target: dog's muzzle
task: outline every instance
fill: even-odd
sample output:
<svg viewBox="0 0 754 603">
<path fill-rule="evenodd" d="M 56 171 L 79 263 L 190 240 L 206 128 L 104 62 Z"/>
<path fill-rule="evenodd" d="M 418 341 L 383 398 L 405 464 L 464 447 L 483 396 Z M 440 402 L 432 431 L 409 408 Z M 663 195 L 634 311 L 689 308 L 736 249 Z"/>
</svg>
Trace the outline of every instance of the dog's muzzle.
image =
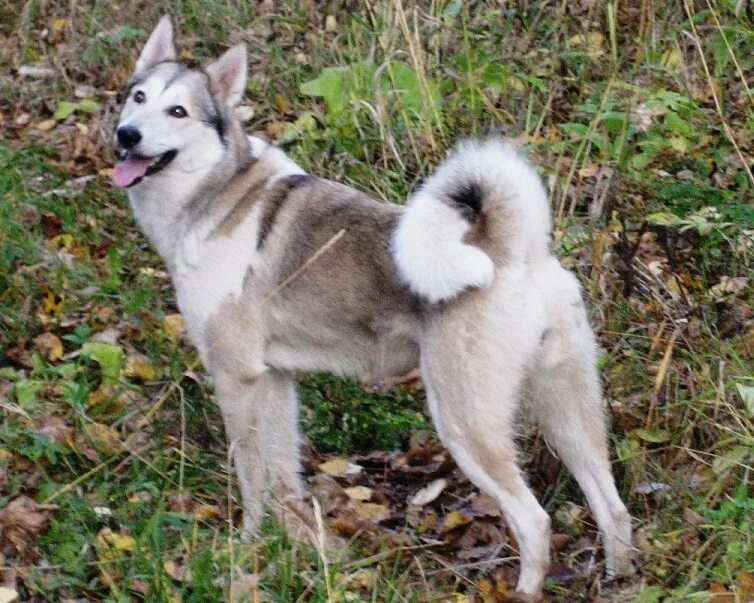
<svg viewBox="0 0 754 603">
<path fill-rule="evenodd" d="M 126 150 L 123 154 L 121 161 L 116 164 L 113 171 L 113 183 L 120 188 L 127 188 L 138 184 L 144 178 L 155 174 L 162 170 L 170 164 L 177 154 L 177 150 L 172 149 L 160 155 L 151 157 L 140 156 L 131 150 Z M 116 135 L 120 141 L 120 128 Z"/>
</svg>

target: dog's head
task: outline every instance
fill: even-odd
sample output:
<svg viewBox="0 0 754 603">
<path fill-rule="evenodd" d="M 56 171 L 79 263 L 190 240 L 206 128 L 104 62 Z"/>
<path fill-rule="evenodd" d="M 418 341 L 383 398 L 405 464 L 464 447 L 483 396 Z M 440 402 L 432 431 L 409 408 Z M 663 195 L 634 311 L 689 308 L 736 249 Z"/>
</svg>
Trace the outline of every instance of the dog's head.
<svg viewBox="0 0 754 603">
<path fill-rule="evenodd" d="M 228 144 L 227 135 L 233 109 L 240 101 L 246 88 L 247 74 L 246 53 L 244 45 L 234 46 L 203 70 L 191 70 L 177 60 L 173 37 L 173 27 L 169 17 L 163 16 L 150 36 L 136 63 L 135 71 L 129 83 L 126 99 L 114 137 L 115 146 L 122 156 L 113 173 L 114 185 L 123 188 L 141 186 L 153 176 L 174 171 L 176 176 L 208 169 L 219 160 Z"/>
</svg>

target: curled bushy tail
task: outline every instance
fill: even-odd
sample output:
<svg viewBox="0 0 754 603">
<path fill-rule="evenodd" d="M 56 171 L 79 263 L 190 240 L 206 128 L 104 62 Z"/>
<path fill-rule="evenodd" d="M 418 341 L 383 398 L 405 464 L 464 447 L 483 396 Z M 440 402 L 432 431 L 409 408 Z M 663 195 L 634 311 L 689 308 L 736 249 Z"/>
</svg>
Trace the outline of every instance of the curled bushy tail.
<svg viewBox="0 0 754 603">
<path fill-rule="evenodd" d="M 427 180 L 410 201 L 393 236 L 393 255 L 401 277 L 415 293 L 434 303 L 450 299 L 469 287 L 488 288 L 494 282 L 495 268 L 507 262 L 535 261 L 547 256 L 551 225 L 549 202 L 541 180 L 530 163 L 519 154 L 515 148 L 499 139 L 461 143 Z"/>
</svg>

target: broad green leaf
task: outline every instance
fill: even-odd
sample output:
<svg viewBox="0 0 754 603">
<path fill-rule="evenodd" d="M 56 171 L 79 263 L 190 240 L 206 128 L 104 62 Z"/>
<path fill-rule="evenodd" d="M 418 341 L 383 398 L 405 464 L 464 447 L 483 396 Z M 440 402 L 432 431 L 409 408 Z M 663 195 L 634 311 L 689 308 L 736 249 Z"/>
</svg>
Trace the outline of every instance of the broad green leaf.
<svg viewBox="0 0 754 603">
<path fill-rule="evenodd" d="M 99 103 L 90 99 L 86 99 L 81 101 L 77 105 L 77 110 L 87 113 L 94 114 L 99 110 Z"/>
<path fill-rule="evenodd" d="M 343 111 L 347 106 L 347 100 L 345 96 L 345 86 L 344 82 L 347 68 L 340 67 L 336 68 L 329 67 L 324 69 L 320 75 L 315 79 L 301 84 L 300 91 L 304 94 L 311 96 L 320 97 L 324 99 L 328 112 L 339 113 Z"/>
<path fill-rule="evenodd" d="M 669 212 L 656 212 L 645 217 L 645 219 L 648 223 L 661 226 L 679 226 L 685 224 L 683 219 Z"/>
<path fill-rule="evenodd" d="M 56 110 L 53 116 L 54 119 L 59 121 L 64 120 L 74 113 L 77 108 L 77 104 L 72 102 L 64 101 L 59 102 Z"/>
<path fill-rule="evenodd" d="M 103 377 L 103 384 L 113 384 L 118 380 L 122 372 L 124 365 L 125 355 L 123 349 L 119 346 L 98 342 L 86 342 L 81 349 L 81 353 L 89 357 L 100 365 Z"/>
<path fill-rule="evenodd" d="M 305 133 L 313 131 L 317 128 L 317 122 L 315 116 L 310 112 L 305 112 L 298 117 L 295 122 L 287 124 L 280 139 L 280 143 L 287 143 L 301 137 Z"/>
<path fill-rule="evenodd" d="M 641 428 L 634 430 L 633 435 L 647 442 L 654 443 L 663 443 L 670 440 L 670 433 L 666 430 L 655 428 Z"/>
<path fill-rule="evenodd" d="M 662 588 L 654 586 L 650 586 L 645 588 L 633 599 L 633 603 L 659 603 L 662 599 L 664 595 L 664 591 Z"/>
<path fill-rule="evenodd" d="M 33 404 L 37 399 L 36 394 L 43 389 L 43 383 L 38 380 L 23 379 L 17 382 L 15 386 L 15 393 L 18 404 L 22 407 L 27 407 Z"/>
</svg>

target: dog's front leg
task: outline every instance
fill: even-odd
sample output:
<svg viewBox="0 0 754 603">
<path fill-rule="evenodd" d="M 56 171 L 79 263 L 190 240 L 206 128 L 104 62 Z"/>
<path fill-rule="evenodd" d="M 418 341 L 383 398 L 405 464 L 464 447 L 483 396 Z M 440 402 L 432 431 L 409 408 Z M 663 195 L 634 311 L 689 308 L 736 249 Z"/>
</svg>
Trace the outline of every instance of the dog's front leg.
<svg viewBox="0 0 754 603">
<path fill-rule="evenodd" d="M 216 376 L 216 394 L 224 419 L 229 448 L 232 453 L 244 507 L 244 536 L 248 538 L 254 535 L 262 519 L 265 507 L 269 507 L 294 538 L 309 540 L 312 523 L 309 516 L 311 511 L 303 502 L 303 488 L 300 475 L 298 418 L 298 404 L 293 377 L 289 374 L 273 370 L 266 370 L 253 377 L 222 373 Z"/>
<path fill-rule="evenodd" d="M 255 377 L 234 375 L 222 373 L 215 375 L 217 401 L 223 416 L 229 450 L 237 475 L 243 506 L 243 534 L 245 538 L 251 538 L 259 528 L 263 516 L 264 494 L 266 490 L 263 452 L 261 432 L 262 428 L 261 413 L 263 409 L 259 399 L 265 388 L 265 372 Z"/>
</svg>

